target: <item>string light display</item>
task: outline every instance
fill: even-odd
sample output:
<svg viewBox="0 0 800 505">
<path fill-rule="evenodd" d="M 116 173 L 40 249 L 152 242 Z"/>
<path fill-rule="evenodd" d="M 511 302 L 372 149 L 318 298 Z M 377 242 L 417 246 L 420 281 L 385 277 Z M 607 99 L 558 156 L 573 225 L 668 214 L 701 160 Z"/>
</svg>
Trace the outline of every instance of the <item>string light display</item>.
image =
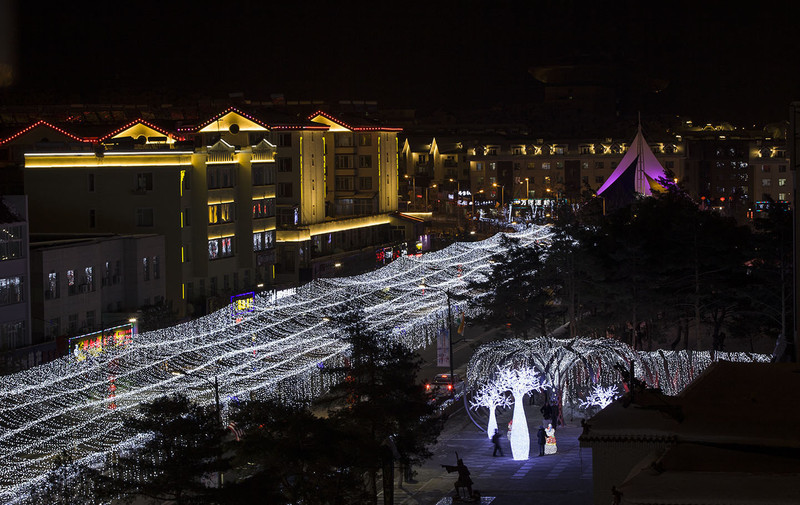
<svg viewBox="0 0 800 505">
<path fill-rule="evenodd" d="M 619 395 L 616 385 L 606 387 L 596 384 L 592 386 L 592 390 L 585 400 L 580 400 L 580 407 L 587 409 L 593 407 L 597 407 L 601 410 L 613 402 Z"/>
<path fill-rule="evenodd" d="M 497 377 L 480 387 L 472 396 L 470 403 L 471 408 L 476 410 L 483 406 L 489 410 L 489 418 L 487 426 L 487 438 L 491 439 L 498 426 L 496 419 L 496 411 L 497 407 L 504 408 L 510 407 L 512 403 L 512 397 L 505 393 L 510 389 L 508 385 L 500 383 L 499 378 Z"/>
<path fill-rule="evenodd" d="M 552 386 L 549 382 L 540 380 L 541 373 L 532 368 L 512 362 L 497 371 L 498 383 L 509 389 L 514 399 L 514 408 L 512 417 L 513 425 L 509 439 L 514 460 L 527 460 L 529 456 L 530 440 L 523 400 L 525 395 L 533 391 L 541 391 Z"/>
<path fill-rule="evenodd" d="M 415 350 L 434 341 L 437 329 L 447 321 L 447 294 L 466 294 L 466 281 L 481 279 L 490 271 L 490 256 L 503 251 L 500 234 L 480 242 L 460 243 L 417 257 L 401 257 L 381 269 L 358 276 L 311 281 L 286 297 L 257 294 L 250 312 L 232 317 L 230 307 L 181 325 L 137 335 L 129 345 L 111 348 L 95 357 L 79 363 L 70 355 L 34 368 L 0 378 L 0 456 L 5 464 L 0 469 L 0 503 L 18 503 L 52 470 L 52 460 L 61 450 L 70 450 L 79 462 L 99 465 L 106 456 L 135 444 L 138 436 L 122 426 L 125 415 L 136 415 L 139 405 L 165 394 L 180 393 L 202 404 L 214 404 L 213 382 L 216 377 L 224 410 L 229 398 L 274 398 L 288 402 L 304 401 L 328 389 L 335 378 L 320 369 L 342 363 L 349 350 L 331 319 L 346 303 L 357 300 L 364 310 L 366 324 Z M 525 244 L 544 241 L 552 234 L 548 228 L 536 226 L 512 235 Z M 454 301 L 452 311 L 471 314 L 467 303 Z M 422 283 L 435 289 L 418 289 Z"/>
<path fill-rule="evenodd" d="M 466 379 L 469 387 L 473 388 L 488 381 L 499 367 L 528 367 L 543 375 L 554 387 L 560 405 L 568 402 L 575 406 L 590 395 L 595 385 L 617 385 L 622 383 L 622 376 L 614 365 L 623 365 L 626 370 L 633 369 L 634 376 L 649 387 L 660 388 L 666 395 L 676 395 L 715 360 L 739 362 L 770 362 L 770 356 L 766 354 L 715 352 L 712 358 L 710 351 L 636 351 L 624 343 L 610 338 L 596 339 L 585 338 L 561 339 L 543 337 L 529 340 L 511 339 L 484 344 L 476 350 L 467 367 Z"/>
</svg>

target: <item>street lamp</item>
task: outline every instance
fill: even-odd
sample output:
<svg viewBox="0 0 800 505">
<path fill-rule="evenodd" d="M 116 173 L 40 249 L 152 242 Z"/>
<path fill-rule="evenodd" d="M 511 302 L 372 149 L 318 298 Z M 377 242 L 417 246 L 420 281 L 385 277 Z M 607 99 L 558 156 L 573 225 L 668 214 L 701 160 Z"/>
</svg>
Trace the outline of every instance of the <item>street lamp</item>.
<svg viewBox="0 0 800 505">
<path fill-rule="evenodd" d="M 413 198 L 412 196 L 413 201 L 412 210 L 416 210 L 416 200 L 415 181 L 415 177 L 410 177 L 407 173 L 403 176 L 407 179 L 411 178 L 412 184 L 412 192 Z"/>
<path fill-rule="evenodd" d="M 529 182 L 529 178 L 527 177 L 525 178 L 526 188 L 526 199 L 525 197 L 526 202 L 526 204 L 530 197 Z"/>
<path fill-rule="evenodd" d="M 457 214 L 457 218 L 460 227 L 460 209 L 458 204 L 459 200 L 460 192 L 460 181 L 456 179 L 450 178 L 448 181 L 452 183 L 455 182 L 457 186 L 457 190 L 455 195 L 454 196 L 454 200 L 455 210 Z"/>
<path fill-rule="evenodd" d="M 499 186 L 501 189 L 501 207 L 504 207 L 504 186 L 502 185 L 498 185 L 497 183 L 493 183 L 493 187 L 495 187 L 495 188 Z"/>
<path fill-rule="evenodd" d="M 444 293 L 447 299 L 448 317 L 448 332 L 449 354 L 450 381 L 451 391 L 454 396 L 455 394 L 454 370 L 453 365 L 453 330 L 451 304 L 451 291 L 438 288 L 433 288 L 427 285 L 423 282 L 418 286 L 423 289 L 433 289 Z"/>
</svg>

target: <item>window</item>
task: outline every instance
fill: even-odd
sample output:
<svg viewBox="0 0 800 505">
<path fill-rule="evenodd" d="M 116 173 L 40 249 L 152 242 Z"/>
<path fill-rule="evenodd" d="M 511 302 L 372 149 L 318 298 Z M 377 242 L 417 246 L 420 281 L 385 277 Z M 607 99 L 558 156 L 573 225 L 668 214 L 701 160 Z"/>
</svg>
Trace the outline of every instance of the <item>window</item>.
<svg viewBox="0 0 800 505">
<path fill-rule="evenodd" d="M 604 177 L 602 176 L 595 176 L 595 183 L 596 183 L 600 184 L 604 182 Z"/>
<path fill-rule="evenodd" d="M 279 133 L 278 135 L 277 142 L 279 147 L 292 147 L 292 133 Z"/>
<path fill-rule="evenodd" d="M 141 208 L 136 210 L 136 226 L 141 227 L 150 227 L 154 226 L 153 208 Z"/>
<path fill-rule="evenodd" d="M 761 168 L 762 173 L 769 173 L 771 170 L 771 166 L 769 165 L 763 165 Z"/>
<path fill-rule="evenodd" d="M 335 168 L 340 169 L 348 169 L 353 168 L 353 157 L 349 155 L 336 155 L 334 160 L 335 162 Z"/>
<path fill-rule="evenodd" d="M 136 186 L 137 191 L 149 191 L 153 189 L 153 173 L 137 173 Z"/>
<path fill-rule="evenodd" d="M 48 320 L 46 327 L 45 334 L 48 340 L 53 340 L 61 334 L 60 327 L 60 318 L 56 317 Z"/>
<path fill-rule="evenodd" d="M 771 179 L 762 179 L 762 187 L 770 187 L 771 185 Z"/>
<path fill-rule="evenodd" d="M 781 179 L 778 179 L 778 186 L 782 186 L 781 187 L 786 185 L 787 179 L 783 178 L 779 178 Z"/>
<path fill-rule="evenodd" d="M 278 172 L 287 173 L 292 171 L 292 158 L 288 157 L 280 157 L 276 159 L 276 164 L 278 168 Z"/>
<path fill-rule="evenodd" d="M 295 224 L 294 218 L 295 214 L 293 207 L 281 207 L 276 209 L 276 223 L 280 226 L 290 226 Z"/>
<path fill-rule="evenodd" d="M 786 199 L 786 193 L 779 193 L 778 196 L 778 200 L 785 201 Z"/>
<path fill-rule="evenodd" d="M 95 190 L 95 175 L 93 174 L 88 174 L 88 191 L 90 192 L 94 192 Z"/>
<path fill-rule="evenodd" d="M 354 177 L 340 177 L 335 177 L 335 189 L 338 191 L 354 191 Z"/>
<path fill-rule="evenodd" d="M 96 226 L 96 213 L 95 209 L 89 209 L 89 228 L 95 228 Z"/>
<path fill-rule="evenodd" d="M 372 156 L 370 155 L 359 155 L 359 168 L 372 168 Z"/>
<path fill-rule="evenodd" d="M 674 161 L 665 161 L 664 167 L 667 169 L 674 169 Z"/>
<path fill-rule="evenodd" d="M 77 285 L 75 281 L 75 277 L 74 270 L 66 270 L 66 277 L 68 288 L 68 294 L 73 295 L 77 293 Z"/>
<path fill-rule="evenodd" d="M 212 189 L 234 187 L 235 183 L 234 174 L 234 167 L 229 165 L 209 165 L 207 168 L 207 178 L 208 188 Z"/>
<path fill-rule="evenodd" d="M 208 205 L 209 219 L 208 224 L 212 224 L 229 223 L 235 221 L 235 202 L 229 202 L 225 203 Z"/>
<path fill-rule="evenodd" d="M 359 134 L 359 146 L 371 146 L 372 144 L 372 139 L 370 134 Z"/>
<path fill-rule="evenodd" d="M 23 302 L 23 278 L 19 276 L 14 277 L 0 278 L 0 305 L 7 305 Z"/>
<path fill-rule="evenodd" d="M 551 169 L 551 165 L 550 162 L 543 162 L 542 165 L 542 170 L 549 170 Z"/>
<path fill-rule="evenodd" d="M 271 198 L 265 198 L 263 199 L 253 200 L 253 218 L 260 218 L 271 217 L 275 216 L 275 200 Z"/>
<path fill-rule="evenodd" d="M 60 295 L 58 279 L 58 274 L 54 271 L 50 271 L 48 275 L 47 283 L 45 287 L 45 298 L 46 300 L 59 298 Z"/>
<path fill-rule="evenodd" d="M 211 260 L 220 258 L 233 256 L 233 244 L 232 237 L 225 237 L 217 239 L 212 239 L 208 241 L 208 245 L 209 259 Z"/>
<path fill-rule="evenodd" d="M 353 147 L 353 135 L 349 133 L 337 133 L 334 137 L 334 145 L 337 147 Z"/>
<path fill-rule="evenodd" d="M 0 261 L 25 257 L 25 251 L 23 248 L 23 228 L 20 224 L 16 226 L 7 226 L 0 228 Z"/>
<path fill-rule="evenodd" d="M 266 231 L 258 232 L 253 234 L 253 251 L 260 251 L 273 248 L 275 241 L 275 230 Z"/>
<path fill-rule="evenodd" d="M 143 259 L 142 257 L 143 275 L 143 280 L 145 281 L 149 281 L 150 279 L 149 259 L 145 256 Z"/>
<path fill-rule="evenodd" d="M 270 185 L 275 183 L 275 168 L 272 164 L 254 163 L 252 166 L 252 183 L 254 186 L 265 185 Z"/>
<path fill-rule="evenodd" d="M 183 211 L 183 226 L 191 226 L 191 213 L 189 208 L 185 208 Z"/>
<path fill-rule="evenodd" d="M 185 190 L 190 190 L 191 188 L 191 171 L 182 171 L 182 189 Z"/>
<path fill-rule="evenodd" d="M 596 169 L 600 170 L 604 169 L 604 162 L 602 161 L 596 161 L 594 167 Z"/>
<path fill-rule="evenodd" d="M 781 173 L 785 173 L 787 168 L 787 166 L 785 165 L 779 165 L 778 168 L 778 172 Z"/>
<path fill-rule="evenodd" d="M 94 329 L 96 321 L 96 312 L 93 310 L 86 312 L 86 327 L 90 330 Z"/>
<path fill-rule="evenodd" d="M 582 176 L 581 178 L 582 184 L 586 185 L 587 183 L 588 185 L 589 177 L 587 176 Z"/>
<path fill-rule="evenodd" d="M 95 291 L 95 287 L 93 273 L 93 267 L 89 266 L 84 268 L 84 273 L 82 281 L 82 285 L 81 290 L 84 292 Z"/>
<path fill-rule="evenodd" d="M 549 187 L 551 184 L 551 179 L 549 176 L 545 176 L 544 179 L 544 184 Z"/>
<path fill-rule="evenodd" d="M 26 339 L 25 321 L 14 321 L 0 324 L 0 348 L 5 349 L 24 347 L 27 344 Z"/>
<path fill-rule="evenodd" d="M 372 189 L 372 177 L 359 177 L 359 190 L 368 190 Z"/>
<path fill-rule="evenodd" d="M 276 191 L 277 197 L 293 197 L 293 186 L 291 182 L 287 183 L 278 183 L 276 187 Z"/>
</svg>

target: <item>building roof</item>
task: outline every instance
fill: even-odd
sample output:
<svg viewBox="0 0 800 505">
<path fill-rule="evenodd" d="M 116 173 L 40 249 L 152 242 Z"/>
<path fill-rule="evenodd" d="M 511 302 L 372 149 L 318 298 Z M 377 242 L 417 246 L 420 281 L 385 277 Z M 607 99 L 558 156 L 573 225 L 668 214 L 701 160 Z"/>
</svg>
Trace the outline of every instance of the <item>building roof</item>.
<svg viewBox="0 0 800 505">
<path fill-rule="evenodd" d="M 581 441 L 585 445 L 614 441 L 657 440 L 717 444 L 756 444 L 761 446 L 800 449 L 800 404 L 794 400 L 795 391 L 800 391 L 800 366 L 792 363 L 738 363 L 719 361 L 712 364 L 693 382 L 677 396 L 669 397 L 654 391 L 639 394 L 626 406 L 625 399 L 614 402 L 585 423 Z"/>
<path fill-rule="evenodd" d="M 800 460 L 796 453 L 770 453 L 754 450 L 747 451 L 694 444 L 682 444 L 665 450 L 657 457 L 647 457 L 633 469 L 626 480 L 615 489 L 620 495 L 619 505 L 646 504 L 650 505 L 719 504 L 798 504 L 800 484 Z"/>
<path fill-rule="evenodd" d="M 0 197 L 0 223 L 7 224 L 21 223 L 25 221 L 17 214 L 15 209 L 8 205 L 4 198 Z"/>
</svg>

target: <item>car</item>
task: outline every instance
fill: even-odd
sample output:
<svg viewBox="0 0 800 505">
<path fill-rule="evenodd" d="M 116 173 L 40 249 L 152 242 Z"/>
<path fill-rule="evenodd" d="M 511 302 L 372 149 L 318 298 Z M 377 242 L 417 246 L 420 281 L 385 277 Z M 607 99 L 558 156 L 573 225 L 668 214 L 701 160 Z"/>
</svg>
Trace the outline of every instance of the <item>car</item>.
<svg viewBox="0 0 800 505">
<path fill-rule="evenodd" d="M 435 397 L 439 397 L 450 396 L 455 388 L 455 393 L 458 394 L 464 390 L 464 383 L 458 375 L 454 374 L 452 382 L 449 372 L 442 374 L 438 374 L 430 381 L 425 384 L 425 388 L 428 393 Z"/>
</svg>

